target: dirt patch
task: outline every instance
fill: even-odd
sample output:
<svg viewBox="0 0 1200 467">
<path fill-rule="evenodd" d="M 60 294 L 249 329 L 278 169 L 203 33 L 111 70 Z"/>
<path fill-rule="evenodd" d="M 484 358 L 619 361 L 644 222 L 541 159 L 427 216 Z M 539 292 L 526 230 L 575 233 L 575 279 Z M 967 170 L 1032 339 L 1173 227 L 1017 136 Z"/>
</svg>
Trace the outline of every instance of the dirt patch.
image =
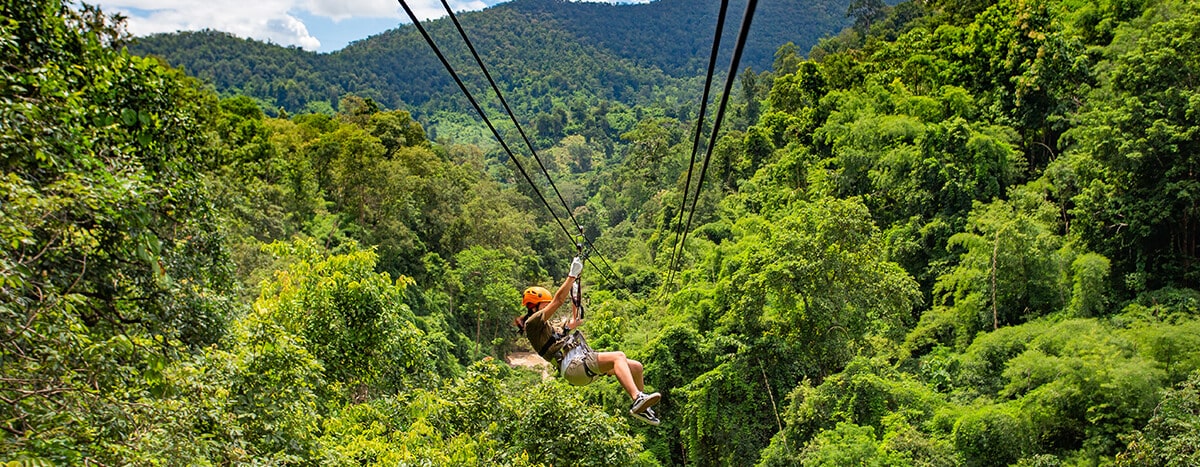
<svg viewBox="0 0 1200 467">
<path fill-rule="evenodd" d="M 523 367 L 541 373 L 543 380 L 553 379 L 551 372 L 552 368 L 551 364 L 534 352 L 514 352 L 506 355 L 505 359 L 508 364 L 513 367 Z"/>
</svg>

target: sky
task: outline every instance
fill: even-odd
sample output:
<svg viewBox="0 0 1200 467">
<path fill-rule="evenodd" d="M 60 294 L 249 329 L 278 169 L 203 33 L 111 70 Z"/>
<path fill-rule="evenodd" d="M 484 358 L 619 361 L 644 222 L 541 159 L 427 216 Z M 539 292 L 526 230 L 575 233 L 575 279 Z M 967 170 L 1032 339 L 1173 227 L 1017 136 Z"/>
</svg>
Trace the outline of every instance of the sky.
<svg viewBox="0 0 1200 467">
<path fill-rule="evenodd" d="M 286 46 L 297 46 L 310 51 L 329 52 L 341 49 L 351 42 L 377 34 L 410 22 L 397 0 L 94 0 L 107 14 L 120 13 L 128 17 L 128 31 L 137 36 L 157 33 L 211 29 Z M 446 15 L 440 0 L 406 0 L 421 21 Z M 446 0 L 456 13 L 479 10 L 508 0 Z M 651 0 L 587 0 L 614 3 L 645 3 Z"/>
</svg>

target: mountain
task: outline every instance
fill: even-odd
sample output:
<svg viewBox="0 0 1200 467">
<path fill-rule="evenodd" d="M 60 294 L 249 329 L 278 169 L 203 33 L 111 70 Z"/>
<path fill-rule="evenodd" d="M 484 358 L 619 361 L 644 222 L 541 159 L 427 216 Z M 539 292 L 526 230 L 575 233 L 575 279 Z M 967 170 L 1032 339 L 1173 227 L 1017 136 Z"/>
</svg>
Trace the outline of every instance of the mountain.
<svg viewBox="0 0 1200 467">
<path fill-rule="evenodd" d="M 698 2 L 694 0 L 661 0 L 649 3 L 627 5 L 559 0 L 517 0 L 498 5 L 496 9 L 512 9 L 530 16 L 557 22 L 562 30 L 572 33 L 582 42 L 591 43 L 643 65 L 658 67 L 674 77 L 692 76 L 705 72 L 719 9 L 718 2 Z M 786 0 L 759 3 L 741 64 L 761 70 L 771 67 L 777 48 L 790 41 L 806 51 L 822 37 L 835 32 L 850 24 L 846 14 L 850 2 L 846 0 L 829 0 L 811 1 Z M 735 0 L 729 4 L 722 42 L 722 54 L 717 64 L 723 68 L 728 66 L 729 56 L 743 18 L 746 0 Z"/>
<path fill-rule="evenodd" d="M 461 14 L 459 18 L 481 56 L 514 104 L 546 113 L 551 100 L 573 95 L 596 99 L 610 99 L 629 104 L 654 102 L 705 71 L 718 12 L 717 3 L 688 0 L 661 0 L 645 4 L 625 5 L 557 0 L 514 0 L 480 11 Z M 243 93 L 290 112 L 320 110 L 348 92 L 371 98 L 390 108 L 421 107 L 428 111 L 467 108 L 455 84 L 412 24 L 354 42 L 339 52 L 321 54 L 236 37 L 216 31 L 183 32 L 142 37 L 131 48 L 132 53 L 159 57 L 214 85 L 219 91 Z M 789 41 L 805 51 L 820 39 L 849 25 L 845 14 L 849 0 L 800 1 L 786 0 L 761 3 L 756 14 L 740 68 L 770 69 L 776 49 Z M 425 23 L 427 29 L 455 67 L 482 97 L 486 85 L 448 17 Z M 734 0 L 729 7 L 717 70 L 726 70 L 745 7 L 745 0 Z M 685 92 L 695 94 L 699 84 L 689 84 Z"/>
</svg>

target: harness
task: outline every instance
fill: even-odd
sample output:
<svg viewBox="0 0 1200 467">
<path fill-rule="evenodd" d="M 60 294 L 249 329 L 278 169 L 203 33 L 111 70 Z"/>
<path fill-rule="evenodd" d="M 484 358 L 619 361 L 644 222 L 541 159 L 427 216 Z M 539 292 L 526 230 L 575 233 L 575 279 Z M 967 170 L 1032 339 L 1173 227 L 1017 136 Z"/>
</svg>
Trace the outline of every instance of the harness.
<svg viewBox="0 0 1200 467">
<path fill-rule="evenodd" d="M 563 332 L 553 332 L 552 338 L 542 345 L 538 352 L 544 359 L 558 363 L 557 367 L 561 369 L 562 364 L 567 357 L 576 349 L 582 349 L 584 355 L 594 352 L 587 343 L 583 334 L 577 330 L 571 331 L 565 328 Z M 601 374 L 585 363 L 583 366 L 587 376 L 593 378 Z"/>
<path fill-rule="evenodd" d="M 573 358 L 583 358 L 582 366 L 586 376 L 593 380 L 601 374 L 589 365 L 586 356 L 595 352 L 587 343 L 582 333 L 578 331 L 574 331 L 569 338 L 568 344 L 562 350 L 565 359 L 570 359 L 577 349 L 581 352 Z M 564 363 L 560 361 L 560 372 Z"/>
<path fill-rule="evenodd" d="M 562 356 L 562 350 L 566 347 L 572 336 L 567 334 L 556 331 L 552 331 L 552 337 L 544 343 L 538 351 L 539 355 L 548 360 L 559 360 Z"/>
</svg>

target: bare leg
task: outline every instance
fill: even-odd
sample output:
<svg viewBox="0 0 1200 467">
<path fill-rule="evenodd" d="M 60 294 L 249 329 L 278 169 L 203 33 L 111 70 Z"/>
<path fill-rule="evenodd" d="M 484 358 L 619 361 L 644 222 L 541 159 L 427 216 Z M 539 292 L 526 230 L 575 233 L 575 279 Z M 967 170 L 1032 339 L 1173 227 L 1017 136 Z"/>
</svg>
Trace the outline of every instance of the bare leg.
<svg viewBox="0 0 1200 467">
<path fill-rule="evenodd" d="M 639 391 L 644 391 L 643 370 L 643 365 L 638 361 L 630 359 L 628 362 L 635 385 Z"/>
<path fill-rule="evenodd" d="M 640 363 L 637 364 L 637 377 L 636 381 L 631 367 L 634 362 L 629 360 L 623 352 L 616 351 L 614 352 L 604 352 L 598 353 L 598 364 L 600 372 L 604 374 L 616 376 L 619 382 L 631 397 L 631 399 L 635 399 L 640 391 L 640 387 L 642 368 Z"/>
</svg>

